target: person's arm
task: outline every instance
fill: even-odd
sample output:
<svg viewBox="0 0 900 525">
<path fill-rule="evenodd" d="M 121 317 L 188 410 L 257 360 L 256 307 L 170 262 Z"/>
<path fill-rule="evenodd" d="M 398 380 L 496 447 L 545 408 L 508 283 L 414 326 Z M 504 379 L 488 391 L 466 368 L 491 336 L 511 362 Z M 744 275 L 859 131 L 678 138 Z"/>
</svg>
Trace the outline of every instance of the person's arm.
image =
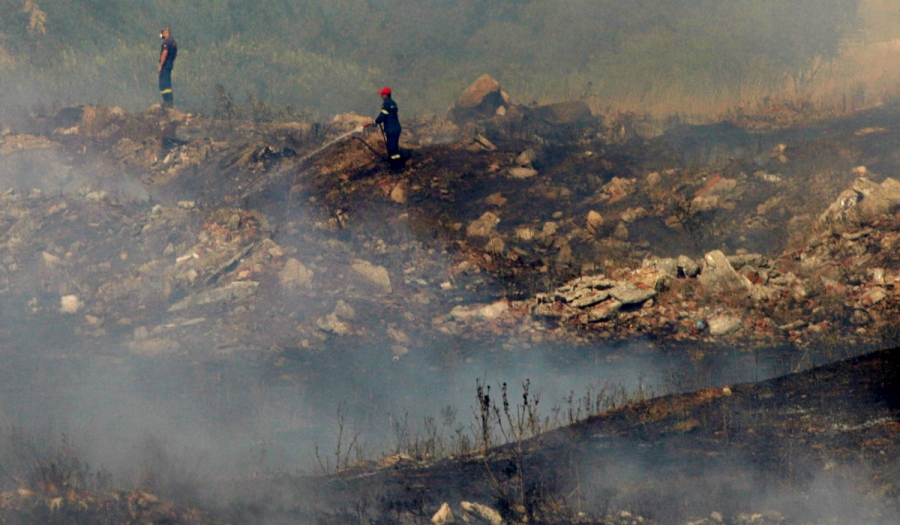
<svg viewBox="0 0 900 525">
<path fill-rule="evenodd" d="M 388 110 L 384 107 L 383 107 L 380 113 L 376 119 L 375 118 L 375 123 L 376 125 L 381 124 L 386 120 L 389 114 Z"/>
<path fill-rule="evenodd" d="M 162 69 L 166 59 L 168 55 L 168 49 L 164 48 L 161 53 L 160 58 L 159 66 L 158 68 L 158 72 L 161 72 Z"/>
</svg>

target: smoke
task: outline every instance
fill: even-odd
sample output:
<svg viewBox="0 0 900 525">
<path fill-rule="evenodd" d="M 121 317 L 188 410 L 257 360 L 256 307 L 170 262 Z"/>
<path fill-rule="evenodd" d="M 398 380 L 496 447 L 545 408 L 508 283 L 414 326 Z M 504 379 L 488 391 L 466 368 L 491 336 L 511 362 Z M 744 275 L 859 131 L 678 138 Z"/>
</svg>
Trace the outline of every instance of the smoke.
<svg viewBox="0 0 900 525">
<path fill-rule="evenodd" d="M 340 466 L 401 451 L 425 432 L 427 418 L 435 418 L 449 441 L 458 428 L 471 435 L 477 381 L 492 386 L 496 394 L 505 382 L 516 397 L 527 380 L 550 416 L 558 406 L 559 425 L 585 392 L 606 387 L 628 399 L 768 378 L 797 368 L 779 359 L 778 349 L 761 356 L 725 352 L 699 363 L 685 353 L 658 348 L 646 340 L 616 347 L 586 348 L 567 344 L 475 343 L 458 335 L 412 341 L 410 353 L 396 358 L 390 345 L 367 336 L 389 330 L 396 305 L 383 306 L 336 269 L 338 258 L 377 254 L 373 237 L 391 228 L 364 217 L 359 232 L 337 234 L 324 241 L 311 232 L 326 212 L 278 203 L 277 243 L 296 248 L 302 259 L 337 287 L 312 294 L 286 291 L 279 301 L 292 304 L 294 325 L 328 314 L 347 290 L 368 331 L 341 343 L 332 340 L 307 353 L 294 326 L 272 326 L 274 316 L 263 300 L 239 312 L 213 309 L 194 326 L 159 320 L 179 350 L 164 356 L 136 356 L 118 335 L 70 341 L 76 322 L 26 315 L 25 305 L 53 303 L 59 296 L 33 268 L 0 329 L 14 341 L 4 348 L 0 387 L 0 415 L 3 425 L 47 444 L 31 454 L 51 454 L 64 433 L 86 463 L 110 470 L 120 485 L 148 487 L 169 498 L 214 501 L 226 481 L 266 478 L 282 473 L 333 471 Z M 99 103 L 137 109 L 155 102 L 156 29 L 171 24 L 181 47 L 175 75 L 178 106 L 207 109 L 216 84 L 239 97 L 254 96 L 276 106 L 290 104 L 314 115 L 371 110 L 374 86 L 393 84 L 405 111 L 443 110 L 470 80 L 484 71 L 495 75 L 521 102 L 638 97 L 636 107 L 677 94 L 701 104 L 747 91 L 761 96 L 779 88 L 786 72 L 803 86 L 815 57 L 833 58 L 852 30 L 858 2 L 731 0 L 723 2 L 517 1 L 422 2 L 332 0 L 297 3 L 199 2 L 181 5 L 125 1 L 89 10 L 63 1 L 40 6 L 47 15 L 44 31 L 30 31 L 25 15 L 4 4 L 0 13 L 11 25 L 0 37 L 0 120 L 17 112 L 77 103 Z M 758 471 L 737 461 L 727 474 L 703 472 L 698 483 L 666 496 L 668 502 L 721 494 L 730 513 L 801 505 L 809 519 L 870 519 L 862 502 L 873 490 L 859 482 L 867 473 L 821 473 L 805 491 L 788 493 L 757 485 Z M 55 155 L 29 151 L 5 156 L 0 171 L 4 189 L 71 195 L 86 188 L 105 191 L 147 212 L 149 198 L 141 183 L 124 176 L 101 179 Z M 646 470 L 659 457 L 624 450 L 618 462 L 584 483 L 600 496 L 624 484 L 647 482 Z M 760 148 L 742 132 L 712 127 L 723 146 L 683 143 L 676 132 L 665 136 L 691 161 L 702 163 Z M 231 319 L 239 315 L 243 324 L 275 332 L 285 345 L 271 348 L 218 344 Z M 411 247 L 395 276 L 424 258 L 449 267 L 448 255 Z M 5 456 L 4 469 L 29 470 L 28 463 L 14 450 Z M 649 500 L 621 496 L 608 507 L 634 508 Z M 415 235 L 400 226 L 390 242 L 415 244 Z M 705 500 L 695 506 L 679 504 L 675 514 L 692 519 Z M 742 502 L 728 496 L 758 490 L 758 499 Z M 402 305 L 414 318 L 416 305 Z"/>
<path fill-rule="evenodd" d="M 612 1 L 470 1 L 420 4 L 396 0 L 328 0 L 295 4 L 231 2 L 226 9 L 216 2 L 197 2 L 176 7 L 156 2 L 128 2 L 85 10 L 69 2 L 36 5 L 47 15 L 43 31 L 29 31 L 30 17 L 9 1 L 3 18 L 10 21 L 0 40 L 0 46 L 11 59 L 2 62 L 4 105 L 98 103 L 138 110 L 156 102 L 156 36 L 160 26 L 171 26 L 181 50 L 175 69 L 176 100 L 180 107 L 208 109 L 217 84 L 239 97 L 250 94 L 277 107 L 288 104 L 316 115 L 366 109 L 376 86 L 392 84 L 408 115 L 426 110 L 443 111 L 461 89 L 483 72 L 493 74 L 519 102 L 596 98 L 604 104 L 643 105 L 653 111 L 665 100 L 695 101 L 691 108 L 711 103 L 741 103 L 744 95 L 760 98 L 781 93 L 789 77 L 795 90 L 805 90 L 819 64 L 837 56 L 841 45 L 854 37 L 858 21 L 880 20 L 882 34 L 884 18 L 868 12 L 858 18 L 858 1 L 799 1 L 788 4 L 766 0 L 730 0 L 712 5 L 703 1 L 663 0 L 635 3 Z"/>
</svg>

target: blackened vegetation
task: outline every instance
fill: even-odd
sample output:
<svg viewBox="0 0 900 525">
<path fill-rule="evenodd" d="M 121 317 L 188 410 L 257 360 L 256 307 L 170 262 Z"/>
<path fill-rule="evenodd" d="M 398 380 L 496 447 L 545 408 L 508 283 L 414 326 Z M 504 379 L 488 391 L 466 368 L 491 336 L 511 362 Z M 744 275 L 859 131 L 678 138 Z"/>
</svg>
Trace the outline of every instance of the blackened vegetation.
<svg viewBox="0 0 900 525">
<path fill-rule="evenodd" d="M 727 389 L 703 389 L 695 393 L 641 401 L 547 434 L 531 436 L 533 403 L 526 383 L 522 400 L 512 400 L 503 384 L 498 403 L 485 385 L 479 385 L 476 419 L 485 431 L 492 425 L 502 425 L 510 444 L 488 450 L 483 457 L 445 461 L 429 467 L 391 469 L 361 474 L 353 471 L 333 477 L 326 494 L 337 504 L 358 498 L 366 503 L 366 519 L 375 524 L 389 516 L 400 521 L 402 513 L 420 516 L 435 512 L 442 502 L 480 501 L 499 510 L 510 522 L 551 523 L 577 523 L 588 516 L 576 517 L 578 511 L 601 520 L 611 511 L 627 510 L 660 523 L 681 523 L 717 512 L 732 520 L 739 514 L 762 509 L 776 512 L 792 523 L 834 518 L 857 519 L 869 523 L 881 523 L 900 512 L 900 474 L 893 460 L 900 451 L 900 410 L 894 394 L 900 386 L 900 349 L 893 349 L 761 383 L 737 385 Z M 336 517 L 323 521 L 336 523 L 342 518 Z"/>
</svg>

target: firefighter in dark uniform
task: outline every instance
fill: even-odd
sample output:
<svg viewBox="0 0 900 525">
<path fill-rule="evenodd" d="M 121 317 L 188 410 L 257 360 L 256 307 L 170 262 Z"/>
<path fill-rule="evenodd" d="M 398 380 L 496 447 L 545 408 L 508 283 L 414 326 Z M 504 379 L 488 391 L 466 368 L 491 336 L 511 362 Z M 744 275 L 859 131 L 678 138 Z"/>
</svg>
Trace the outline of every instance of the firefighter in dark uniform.
<svg viewBox="0 0 900 525">
<path fill-rule="evenodd" d="M 402 167 L 403 163 L 399 145 L 399 140 L 402 130 L 398 115 L 398 107 L 392 98 L 392 91 L 389 87 L 385 87 L 377 93 L 382 96 L 383 102 L 381 111 L 373 123 L 381 126 L 385 135 L 386 146 L 391 165 L 394 168 Z M 366 127 L 372 125 L 370 122 Z"/>
<path fill-rule="evenodd" d="M 178 50 L 177 44 L 171 35 L 171 30 L 167 27 L 160 32 L 160 37 L 163 41 L 161 47 L 158 71 L 159 71 L 159 86 L 163 107 L 169 108 L 173 107 L 174 103 L 171 75 L 175 60 L 177 56 Z"/>
</svg>

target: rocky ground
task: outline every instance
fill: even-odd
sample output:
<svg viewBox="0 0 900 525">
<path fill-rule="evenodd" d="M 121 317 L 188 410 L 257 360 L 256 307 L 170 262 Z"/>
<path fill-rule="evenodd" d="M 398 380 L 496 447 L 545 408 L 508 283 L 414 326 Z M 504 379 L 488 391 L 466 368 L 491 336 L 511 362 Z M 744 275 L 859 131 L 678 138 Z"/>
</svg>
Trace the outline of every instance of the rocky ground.
<svg viewBox="0 0 900 525">
<path fill-rule="evenodd" d="M 106 107 L 74 107 L 0 127 L 0 306 L 5 318 L 0 337 L 8 356 L 36 355 L 51 360 L 84 360 L 110 367 L 180 362 L 176 371 L 230 369 L 207 389 L 207 374 L 184 389 L 221 405 L 222 383 L 243 375 L 236 370 L 252 365 L 273 382 L 315 395 L 333 368 L 411 363 L 440 373 L 489 351 L 521 356 L 550 344 L 561 354 L 593 353 L 610 362 L 621 358 L 625 342 L 640 340 L 699 364 L 724 353 L 749 355 L 766 349 L 790 357 L 786 372 L 879 348 L 897 340 L 900 259 L 894 255 L 900 238 L 900 190 L 895 107 L 787 125 L 771 115 L 706 126 L 661 126 L 627 115 L 594 115 L 579 101 L 540 107 L 518 106 L 489 79 L 480 79 L 453 107 L 447 120 L 428 115 L 405 123 L 406 169 L 392 172 L 382 159 L 381 135 L 350 132 L 366 119 L 349 113 L 324 124 L 235 122 L 155 108 L 136 115 Z"/>
<path fill-rule="evenodd" d="M 76 108 L 30 124 L 44 135 L 7 133 L 2 139 L 6 166 L 20 178 L 5 180 L 3 248 L 7 310 L 59 320 L 87 339 L 112 335 L 142 354 L 178 352 L 188 327 L 209 322 L 204 312 L 225 306 L 229 320 L 212 347 L 317 351 L 334 338 L 363 336 L 401 356 L 436 337 L 498 337 L 519 348 L 548 339 L 575 342 L 648 336 L 661 341 L 722 342 L 746 345 L 804 344 L 828 335 L 853 345 L 880 339 L 893 322 L 898 267 L 893 256 L 900 183 L 858 165 L 891 163 L 892 149 L 875 158 L 863 152 L 885 143 L 885 128 L 849 129 L 843 138 L 831 137 L 849 122 L 820 123 L 819 138 L 742 157 L 712 157 L 710 166 L 688 167 L 663 140 L 635 138 L 610 143 L 609 130 L 597 119 L 561 124 L 507 116 L 462 127 L 435 118 L 411 125 L 409 167 L 399 174 L 385 169 L 370 149 L 379 147 L 378 136 L 345 140 L 310 158 L 305 153 L 360 122 L 348 115 L 327 126 L 301 124 L 233 125 L 175 112 L 150 111 L 137 116 L 103 108 Z M 374 308 L 389 328 L 365 326 Z M 574 137 L 543 139 L 540 125 L 559 135 L 561 128 Z M 301 319 L 289 304 L 299 298 L 307 308 Z M 448 138 L 458 139 L 444 146 L 420 146 Z M 516 126 L 534 126 L 526 136 Z M 252 323 L 265 316 L 267 328 Z"/>
</svg>

